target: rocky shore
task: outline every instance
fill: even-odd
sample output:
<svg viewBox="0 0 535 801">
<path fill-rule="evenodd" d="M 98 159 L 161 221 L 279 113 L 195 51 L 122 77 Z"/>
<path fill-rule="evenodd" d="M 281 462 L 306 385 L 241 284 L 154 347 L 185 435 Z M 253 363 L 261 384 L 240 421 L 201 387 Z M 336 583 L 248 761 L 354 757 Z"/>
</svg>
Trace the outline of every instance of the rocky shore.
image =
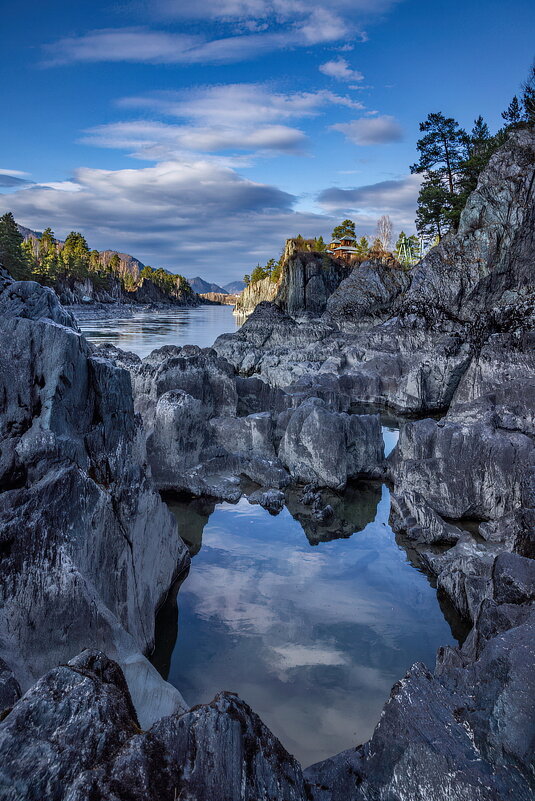
<svg viewBox="0 0 535 801">
<path fill-rule="evenodd" d="M 410 273 L 368 262 L 350 272 L 313 254 L 290 253 L 274 302 L 260 302 L 238 333 L 222 335 L 210 349 L 163 347 L 144 359 L 109 346 L 89 346 L 53 292 L 33 283 L 0 278 L 1 348 L 0 572 L 2 577 L 0 627 L 0 799 L 88 799 L 370 801 L 527 801 L 535 795 L 535 354 L 535 134 L 521 129 L 494 155 L 463 211 L 458 233 L 447 237 Z M 179 572 L 188 569 L 187 551 L 157 490 L 237 501 L 248 478 L 250 498 L 276 513 L 289 498 L 319 524 L 332 528 L 334 512 L 321 499 L 356 477 L 381 478 L 393 486 L 391 522 L 470 630 L 462 646 L 440 648 L 435 666 L 417 664 L 394 686 L 372 738 L 303 771 L 247 705 L 235 695 L 221 692 L 211 703 L 189 709 L 180 694 L 158 676 L 145 657 L 153 645 L 155 612 Z M 378 410 L 384 408 L 405 416 L 396 449 L 385 459 Z"/>
</svg>

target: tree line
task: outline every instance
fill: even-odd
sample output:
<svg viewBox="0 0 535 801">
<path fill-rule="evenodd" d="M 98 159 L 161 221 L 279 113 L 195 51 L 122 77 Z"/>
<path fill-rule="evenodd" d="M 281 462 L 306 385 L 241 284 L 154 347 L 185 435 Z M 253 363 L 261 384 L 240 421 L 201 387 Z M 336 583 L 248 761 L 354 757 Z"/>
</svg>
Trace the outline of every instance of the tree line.
<svg viewBox="0 0 535 801">
<path fill-rule="evenodd" d="M 64 242 L 58 241 L 50 227 L 46 228 L 39 239 L 31 237 L 25 240 L 18 228 L 12 213 L 9 212 L 0 217 L 0 262 L 16 280 L 33 280 L 52 287 L 67 283 L 82 282 L 89 278 L 95 287 L 102 289 L 109 289 L 112 278 L 119 280 L 124 291 L 135 291 L 141 284 L 143 279 L 149 279 L 169 295 L 178 295 L 192 290 L 185 277 L 148 266 L 143 267 L 137 281 L 134 275 L 125 270 L 121 270 L 121 260 L 118 254 L 114 253 L 109 257 L 95 249 L 90 249 L 85 238 L 81 233 L 73 231 L 68 234 Z"/>
<path fill-rule="evenodd" d="M 475 119 L 472 129 L 469 133 L 461 127 L 455 119 L 440 112 L 429 114 L 427 118 L 419 127 L 424 136 L 418 140 L 417 146 L 420 156 L 418 162 L 411 166 L 411 172 L 424 174 L 418 198 L 416 228 L 421 235 L 441 238 L 448 231 L 457 229 L 461 213 L 471 192 L 476 188 L 479 176 L 495 152 L 505 141 L 510 131 L 535 124 L 535 63 L 531 68 L 528 78 L 523 84 L 520 98 L 515 95 L 508 107 L 502 114 L 504 125 L 493 135 L 481 115 Z"/>
</svg>

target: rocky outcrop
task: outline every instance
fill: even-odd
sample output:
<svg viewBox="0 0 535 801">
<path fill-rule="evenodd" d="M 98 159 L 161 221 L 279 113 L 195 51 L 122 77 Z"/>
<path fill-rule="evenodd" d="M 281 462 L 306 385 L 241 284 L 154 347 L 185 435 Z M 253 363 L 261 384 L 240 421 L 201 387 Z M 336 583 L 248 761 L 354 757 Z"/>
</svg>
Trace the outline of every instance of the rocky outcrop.
<svg viewBox="0 0 535 801">
<path fill-rule="evenodd" d="M 317 398 L 310 398 L 302 403 L 290 416 L 279 449 L 279 457 L 296 481 L 303 483 L 311 483 L 340 490 L 346 486 L 347 480 L 365 474 L 379 474 L 384 454 L 379 415 L 350 415 L 332 412 L 327 409 L 325 402 Z"/>
<path fill-rule="evenodd" d="M 324 317 L 344 331 L 351 331 L 370 327 L 392 317 L 396 301 L 408 288 L 411 282 L 410 273 L 399 268 L 388 267 L 379 262 L 365 262 L 353 268 L 349 275 L 343 280 L 327 300 Z"/>
<path fill-rule="evenodd" d="M 151 649 L 154 636 L 154 614 L 178 571 L 188 566 L 188 556 L 175 525 L 149 480 L 143 430 L 135 415 L 128 373 L 96 355 L 79 333 L 74 321 L 52 291 L 32 282 L 13 282 L 5 278 L 0 289 L 0 379 L 3 402 L 0 417 L 1 458 L 0 463 L 0 569 L 1 579 L 0 652 L 24 690 L 45 672 L 88 645 L 104 649 L 122 663 L 143 720 L 184 706 L 179 693 L 160 679 L 142 653 Z"/>
<path fill-rule="evenodd" d="M 278 284 L 272 281 L 270 277 L 267 277 L 258 281 L 252 282 L 247 285 L 237 299 L 235 306 L 235 314 L 240 318 L 246 318 L 251 314 L 259 303 L 266 301 L 271 301 L 275 300 L 278 290 Z"/>
<path fill-rule="evenodd" d="M 324 312 L 329 298 L 345 278 L 350 274 L 351 268 L 343 262 L 333 258 L 329 254 L 312 251 L 299 251 L 292 240 L 288 240 L 282 260 L 283 265 L 280 284 L 274 302 L 284 311 L 293 316 L 299 316 L 305 313 L 318 316 Z"/>
<path fill-rule="evenodd" d="M 67 664 L 50 671 L 23 697 L 0 725 L 0 796 L 7 801 L 47 799 L 53 801 L 111 800 L 172 801 L 176 799 L 231 799 L 277 801 L 305 801 L 305 792 L 301 768 L 244 702 L 231 693 L 221 693 L 210 703 L 162 719 L 146 732 L 141 731 L 125 680 L 118 665 L 99 652 L 85 651 Z"/>
</svg>

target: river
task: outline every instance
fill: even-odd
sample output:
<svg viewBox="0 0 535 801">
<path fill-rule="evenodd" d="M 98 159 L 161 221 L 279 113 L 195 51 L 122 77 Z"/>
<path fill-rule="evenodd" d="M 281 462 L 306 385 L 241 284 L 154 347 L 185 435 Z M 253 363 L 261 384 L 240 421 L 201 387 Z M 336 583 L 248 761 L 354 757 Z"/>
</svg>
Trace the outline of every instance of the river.
<svg viewBox="0 0 535 801">
<path fill-rule="evenodd" d="M 377 482 L 356 482 L 341 495 L 324 496 L 336 511 L 333 526 L 323 530 L 310 516 L 310 509 L 299 503 L 299 492 L 288 493 L 287 505 L 277 517 L 243 499 L 235 505 L 200 499 L 169 503 L 193 555 L 190 573 L 159 613 L 157 621 L 157 643 L 153 661 L 163 675 L 180 690 L 190 704 L 209 702 L 218 690 L 237 691 L 291 751 L 305 766 L 369 739 L 393 684 L 418 660 L 433 667 L 437 646 L 456 642 L 427 576 L 411 562 L 410 555 L 397 540 L 389 524 L 389 489 Z M 210 346 L 218 335 L 236 328 L 230 307 L 203 307 L 172 312 L 143 313 L 121 320 L 83 321 L 83 332 L 94 342 L 108 341 L 142 356 L 165 344 Z M 397 436 L 395 422 L 382 426 L 387 452 L 394 446 Z"/>
</svg>

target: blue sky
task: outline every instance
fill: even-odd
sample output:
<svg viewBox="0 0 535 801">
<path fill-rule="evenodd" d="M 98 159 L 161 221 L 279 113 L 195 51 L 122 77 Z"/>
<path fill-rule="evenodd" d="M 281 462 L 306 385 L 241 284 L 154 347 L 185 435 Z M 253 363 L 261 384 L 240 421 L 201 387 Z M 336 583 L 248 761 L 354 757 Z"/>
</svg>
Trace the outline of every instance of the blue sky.
<svg viewBox="0 0 535 801">
<path fill-rule="evenodd" d="M 280 252 L 286 237 L 297 234 L 328 236 L 334 224 L 348 215 L 356 220 L 358 233 L 373 235 L 377 219 L 384 212 L 392 217 L 395 232 L 412 230 L 419 179 L 408 171 L 417 156 L 418 123 L 431 111 L 441 110 L 469 128 L 480 113 L 494 131 L 501 125 L 500 116 L 527 73 L 534 54 L 535 6 L 526 0 L 503 2 L 396 0 L 178 0 L 124 0 L 118 3 L 49 1 L 24 3 L 23 12 L 13 3 L 3 10 L 1 40 L 3 124 L 0 129 L 0 211 L 12 210 L 20 223 L 41 230 L 49 224 L 61 238 L 72 229 L 83 231 L 91 247 L 128 251 L 146 263 L 225 283 Z"/>
</svg>

